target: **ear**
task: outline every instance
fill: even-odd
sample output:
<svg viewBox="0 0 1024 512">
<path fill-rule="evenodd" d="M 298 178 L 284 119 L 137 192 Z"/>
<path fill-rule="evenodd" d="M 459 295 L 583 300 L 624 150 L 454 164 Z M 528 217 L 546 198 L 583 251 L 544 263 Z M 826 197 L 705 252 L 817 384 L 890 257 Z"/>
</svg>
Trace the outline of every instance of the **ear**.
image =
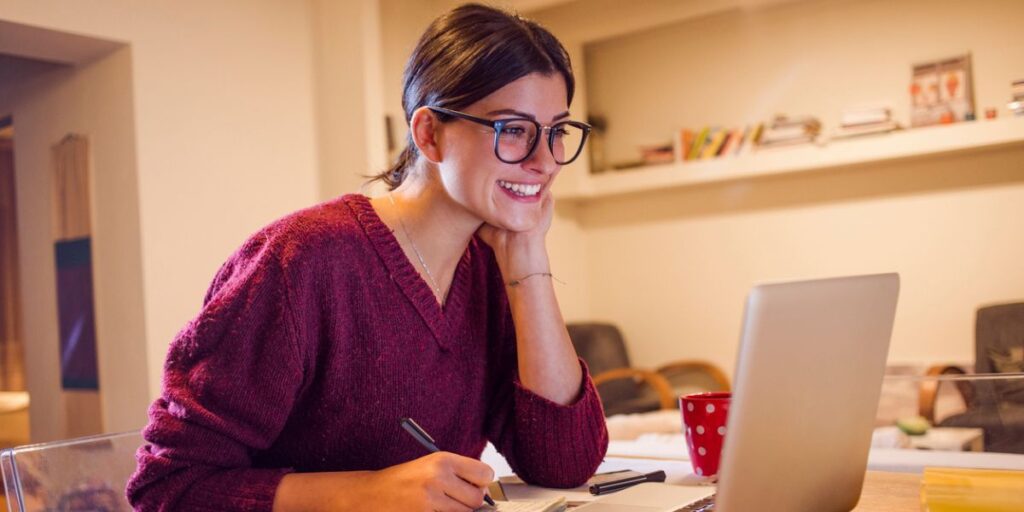
<svg viewBox="0 0 1024 512">
<path fill-rule="evenodd" d="M 440 163 L 442 154 L 438 138 L 440 130 L 441 124 L 432 111 L 426 107 L 421 107 L 414 112 L 410 121 L 410 133 L 414 143 L 419 151 L 419 154 L 432 163 Z"/>
</svg>

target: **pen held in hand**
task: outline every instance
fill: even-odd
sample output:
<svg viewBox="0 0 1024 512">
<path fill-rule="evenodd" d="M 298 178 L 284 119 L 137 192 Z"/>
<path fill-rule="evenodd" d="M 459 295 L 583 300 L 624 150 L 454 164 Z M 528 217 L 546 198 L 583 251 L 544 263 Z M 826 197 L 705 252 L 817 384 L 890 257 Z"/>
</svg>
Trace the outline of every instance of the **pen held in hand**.
<svg viewBox="0 0 1024 512">
<path fill-rule="evenodd" d="M 641 483 L 650 482 L 664 482 L 666 478 L 665 472 L 660 470 L 654 472 L 630 477 L 622 479 L 591 485 L 589 489 L 591 494 L 598 495 L 606 494 L 621 490 Z"/>
<path fill-rule="evenodd" d="M 401 418 L 401 427 L 411 435 L 423 446 L 431 453 L 435 453 L 441 451 L 436 445 L 436 441 L 411 418 Z M 484 499 L 487 504 L 492 506 L 496 506 L 494 501 L 490 496 L 485 494 Z"/>
</svg>

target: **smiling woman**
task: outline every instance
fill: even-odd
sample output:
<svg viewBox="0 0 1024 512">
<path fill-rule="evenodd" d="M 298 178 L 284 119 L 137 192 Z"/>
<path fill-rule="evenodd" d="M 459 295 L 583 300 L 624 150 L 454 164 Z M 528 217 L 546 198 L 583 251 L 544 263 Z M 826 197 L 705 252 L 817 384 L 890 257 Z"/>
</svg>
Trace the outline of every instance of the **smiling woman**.
<svg viewBox="0 0 1024 512">
<path fill-rule="evenodd" d="M 552 286 L 546 239 L 553 213 L 552 184 L 563 164 L 572 161 L 583 148 L 590 126 L 567 118 L 575 82 L 563 45 L 538 24 L 496 9 L 466 4 L 432 22 L 409 59 L 405 74 L 403 105 L 410 128 L 408 145 L 394 166 L 379 176 L 390 188 L 384 197 L 348 195 L 279 219 L 250 238 L 217 273 L 199 315 L 180 332 L 168 353 L 162 394 L 152 407 L 128 495 L 136 509 L 469 511 L 481 505 L 494 472 L 478 459 L 488 441 L 493 443 L 523 480 L 551 487 L 576 487 L 592 475 L 607 450 L 607 436 L 599 398 L 569 339 Z M 401 419 L 409 417 L 430 433 L 440 451 L 431 454 L 401 429 Z"/>
</svg>

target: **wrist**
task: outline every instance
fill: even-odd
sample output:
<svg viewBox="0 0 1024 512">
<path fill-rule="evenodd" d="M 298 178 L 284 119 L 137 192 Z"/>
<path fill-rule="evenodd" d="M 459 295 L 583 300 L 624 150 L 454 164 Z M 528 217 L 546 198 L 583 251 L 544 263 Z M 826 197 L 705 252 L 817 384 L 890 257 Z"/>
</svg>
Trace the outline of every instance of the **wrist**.
<svg viewBox="0 0 1024 512">
<path fill-rule="evenodd" d="M 549 271 L 545 271 L 543 272 L 534 272 L 519 276 L 513 277 L 507 280 L 505 284 L 510 288 L 514 288 L 524 284 L 527 281 L 532 279 L 536 281 L 540 281 L 546 279 L 554 279 L 553 274 Z"/>
</svg>

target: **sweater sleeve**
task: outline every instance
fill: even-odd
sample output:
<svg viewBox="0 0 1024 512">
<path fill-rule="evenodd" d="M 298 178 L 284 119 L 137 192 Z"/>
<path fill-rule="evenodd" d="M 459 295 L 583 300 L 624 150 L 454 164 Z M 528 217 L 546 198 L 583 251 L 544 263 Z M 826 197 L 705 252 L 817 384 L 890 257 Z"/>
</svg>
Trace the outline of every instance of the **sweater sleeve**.
<svg viewBox="0 0 1024 512">
<path fill-rule="evenodd" d="M 138 465 L 127 486 L 128 498 L 135 510 L 246 511 L 271 511 L 278 483 L 290 468 L 253 468 L 254 455 L 272 445 L 289 416 L 303 380 L 302 363 L 297 351 L 295 327 L 288 300 L 288 289 L 281 264 L 267 244 L 252 241 L 221 268 L 208 293 L 201 313 L 177 335 L 168 352 L 161 395 L 152 405 L 143 435 L 147 443 L 137 451 Z"/>
<path fill-rule="evenodd" d="M 603 459 L 608 447 L 608 436 L 601 403 L 584 362 L 580 360 L 583 378 L 576 400 L 566 405 L 555 403 L 527 389 L 519 382 L 515 350 L 515 336 L 510 313 L 505 318 L 505 348 L 500 355 L 503 371 L 497 376 L 496 395 L 489 410 L 490 423 L 488 437 L 518 476 L 528 483 L 547 487 L 568 488 L 581 485 L 594 474 Z"/>
</svg>

